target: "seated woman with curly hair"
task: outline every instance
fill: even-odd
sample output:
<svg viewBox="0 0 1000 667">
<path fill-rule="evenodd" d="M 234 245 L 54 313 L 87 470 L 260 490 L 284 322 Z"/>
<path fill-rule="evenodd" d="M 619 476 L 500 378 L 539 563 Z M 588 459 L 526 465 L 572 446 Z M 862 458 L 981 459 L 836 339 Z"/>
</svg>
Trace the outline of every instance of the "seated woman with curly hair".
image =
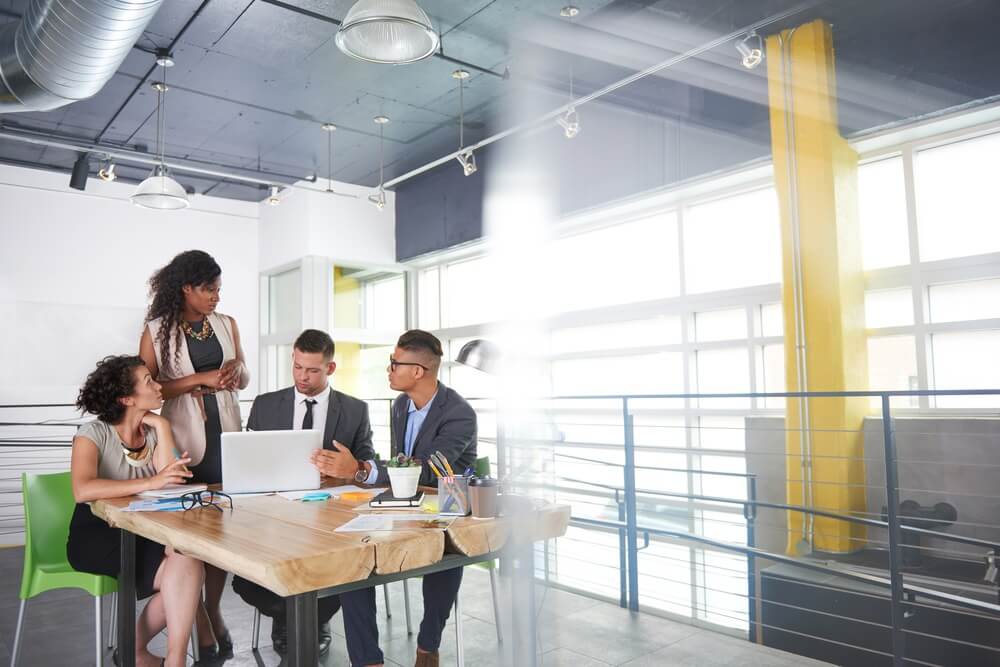
<svg viewBox="0 0 1000 667">
<path fill-rule="evenodd" d="M 87 501 L 126 496 L 183 482 L 192 475 L 185 466 L 190 460 L 186 454 L 176 459 L 170 425 L 165 418 L 151 412 L 162 406 L 161 387 L 152 377 L 141 358 L 123 355 L 104 358 L 87 378 L 78 396 L 77 407 L 98 418 L 82 425 L 73 440 L 71 466 L 72 488 L 77 505 L 71 521 L 67 549 L 68 561 L 79 571 L 118 577 L 120 565 L 120 539 L 117 531 L 93 515 Z M 136 666 L 143 667 L 157 665 L 183 666 L 204 579 L 204 567 L 202 562 L 138 536 L 136 540 L 136 592 L 140 599 L 152 596 L 138 619 L 136 633 Z M 149 652 L 147 645 L 165 626 L 168 632 L 167 656 L 163 661 Z"/>
</svg>

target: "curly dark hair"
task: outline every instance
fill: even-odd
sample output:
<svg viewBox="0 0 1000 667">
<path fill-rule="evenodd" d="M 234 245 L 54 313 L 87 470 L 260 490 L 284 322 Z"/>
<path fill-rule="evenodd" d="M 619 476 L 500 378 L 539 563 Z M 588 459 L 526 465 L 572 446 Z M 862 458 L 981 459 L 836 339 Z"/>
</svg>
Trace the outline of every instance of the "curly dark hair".
<svg viewBox="0 0 1000 667">
<path fill-rule="evenodd" d="M 197 287 L 211 284 L 221 276 L 221 268 L 208 253 L 198 250 L 188 250 L 177 255 L 166 265 L 153 274 L 149 281 L 150 304 L 145 319 L 146 323 L 158 318 L 162 318 L 160 330 L 154 343 L 160 346 L 160 357 L 165 365 L 173 369 L 178 362 L 183 336 L 179 327 L 184 305 L 184 296 L 182 288 L 187 285 Z M 171 335 L 175 336 L 177 343 L 174 356 L 169 356 L 169 339 Z"/>
<path fill-rule="evenodd" d="M 106 357 L 97 363 L 95 370 L 89 374 L 79 392 L 75 405 L 82 411 L 95 415 L 104 422 L 111 424 L 117 424 L 123 419 L 126 409 L 119 400 L 135 393 L 135 380 L 134 369 L 145 364 L 139 356 L 124 355 Z"/>
</svg>

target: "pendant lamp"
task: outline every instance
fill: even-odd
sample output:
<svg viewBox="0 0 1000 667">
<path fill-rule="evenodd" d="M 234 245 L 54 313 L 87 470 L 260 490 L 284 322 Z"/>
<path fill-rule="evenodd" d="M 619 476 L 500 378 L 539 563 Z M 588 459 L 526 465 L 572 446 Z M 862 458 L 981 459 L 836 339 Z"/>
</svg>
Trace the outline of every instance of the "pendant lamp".
<svg viewBox="0 0 1000 667">
<path fill-rule="evenodd" d="M 171 177 L 165 163 L 165 125 L 164 96 L 168 89 L 166 82 L 166 69 L 173 65 L 173 60 L 164 54 L 159 54 L 156 62 L 163 70 L 163 80 L 151 84 L 157 92 L 157 106 L 156 147 L 160 163 L 154 167 L 150 176 L 140 183 L 130 199 L 134 205 L 155 210 L 176 210 L 186 208 L 189 204 L 187 193 L 181 185 Z"/>
<path fill-rule="evenodd" d="M 412 0 L 359 0 L 348 11 L 335 37 L 335 43 L 342 52 L 354 58 L 368 62 L 384 64 L 403 64 L 415 62 L 431 56 L 438 48 L 439 38 L 431 23 L 429 16 Z"/>
</svg>

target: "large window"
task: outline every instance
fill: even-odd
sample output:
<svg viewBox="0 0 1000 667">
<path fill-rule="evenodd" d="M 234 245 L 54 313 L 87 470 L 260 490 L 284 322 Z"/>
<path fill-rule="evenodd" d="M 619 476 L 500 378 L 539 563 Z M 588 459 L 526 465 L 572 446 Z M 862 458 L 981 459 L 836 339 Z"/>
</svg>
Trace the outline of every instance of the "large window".
<svg viewBox="0 0 1000 667">
<path fill-rule="evenodd" d="M 541 347 L 547 356 L 548 382 L 553 396 L 594 397 L 554 401 L 552 409 L 527 429 L 529 438 L 549 438 L 555 441 L 537 465 L 558 480 L 551 498 L 572 504 L 575 516 L 617 520 L 619 511 L 606 487 L 622 483 L 623 441 L 622 402 L 598 397 L 626 394 L 732 393 L 784 389 L 784 364 L 780 296 L 781 255 L 777 204 L 773 187 L 757 187 L 676 205 L 610 226 L 575 231 L 552 242 L 554 287 Z M 745 522 L 739 505 L 699 504 L 656 493 L 696 493 L 741 499 L 746 493 L 744 416 L 783 407 L 783 403 L 729 399 L 632 399 L 635 438 L 640 519 L 646 525 L 745 540 Z M 738 628 L 746 624 L 746 570 L 740 559 L 656 539 L 641 554 L 640 574 L 643 606 Z M 467 258 L 418 270 L 416 321 L 447 339 L 450 360 L 465 341 L 482 333 L 495 311 L 486 298 L 496 284 L 487 259 Z M 566 538 L 549 546 L 547 577 L 609 598 L 618 596 L 618 538 L 573 528 Z M 466 396 L 492 397 L 496 390 L 488 376 L 447 361 L 444 379 Z M 489 447 L 492 435 L 480 421 L 480 447 Z M 724 474 L 710 476 L 693 470 L 715 470 Z"/>
<path fill-rule="evenodd" d="M 1000 194 L 991 179 L 1000 149 L 1000 134 L 991 134 L 943 144 L 905 146 L 898 155 L 859 167 L 859 205 L 868 285 L 864 312 L 869 333 L 869 387 L 874 390 L 950 389 L 997 388 L 1000 384 L 1000 365 L 991 361 L 1000 358 L 1000 210 Z M 895 406 L 917 409 L 952 408 L 974 409 L 995 408 L 1000 402 L 997 397 L 954 396 L 936 398 L 918 397 L 896 400 Z M 906 183 L 905 173 L 912 173 L 911 184 Z"/>
<path fill-rule="evenodd" d="M 1000 251 L 1000 190 L 995 186 L 1000 144 L 1000 133 L 921 150 L 916 153 L 914 169 L 916 184 L 916 198 L 921 260 L 928 261 Z"/>
<path fill-rule="evenodd" d="M 547 381 L 553 396 L 564 396 L 527 437 L 552 440 L 538 466 L 549 475 L 548 497 L 572 504 L 574 516 L 613 520 L 620 516 L 612 491 L 622 484 L 624 430 L 622 401 L 603 397 L 624 394 L 785 392 L 785 333 L 781 288 L 782 255 L 776 193 L 771 186 L 759 184 L 672 203 L 610 226 L 574 230 L 553 241 L 552 268 L 524 266 L 505 268 L 556 277 L 539 352 L 546 359 Z M 999 199 L 990 180 L 1000 144 L 999 134 L 946 145 L 907 145 L 861 165 L 858 172 L 860 251 L 864 271 L 869 387 L 876 390 L 987 388 L 1000 386 L 1000 250 Z M 746 497 L 747 416 L 782 416 L 786 399 L 694 398 L 631 398 L 627 409 L 634 422 L 639 522 L 737 543 L 746 539 L 742 509 L 715 499 Z M 655 538 L 639 555 L 641 605 L 736 629 L 746 627 L 746 565 L 742 557 Z M 500 278 L 485 257 L 466 257 L 416 270 L 417 324 L 438 332 L 447 343 L 451 360 L 465 341 L 484 334 L 494 311 L 489 302 Z M 617 598 L 619 548 L 614 534 L 571 527 L 567 537 L 544 549 L 544 573 L 547 578 L 600 595 Z M 997 410 L 996 397 L 902 397 L 893 407 L 915 410 L 950 409 Z M 483 374 L 446 361 L 444 379 L 466 395 L 493 397 L 497 387 Z M 476 405 L 491 426 L 479 431 L 491 453 L 495 415 L 489 402 Z M 669 494 L 699 494 L 709 498 L 701 503 Z"/>
</svg>

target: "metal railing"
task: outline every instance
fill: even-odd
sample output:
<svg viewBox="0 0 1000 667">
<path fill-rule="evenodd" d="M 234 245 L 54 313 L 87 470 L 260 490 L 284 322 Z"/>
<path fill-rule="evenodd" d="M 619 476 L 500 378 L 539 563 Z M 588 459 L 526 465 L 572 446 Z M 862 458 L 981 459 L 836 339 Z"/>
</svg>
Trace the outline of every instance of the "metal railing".
<svg viewBox="0 0 1000 667">
<path fill-rule="evenodd" d="M 941 547 L 905 545 L 904 535 L 985 550 L 1000 557 L 1000 530 L 997 540 L 946 531 L 944 524 L 914 525 L 900 514 L 900 480 L 896 422 L 892 414 L 893 398 L 920 396 L 1000 396 L 1000 390 L 939 391 L 680 394 L 559 397 L 541 402 L 538 429 L 504 423 L 494 400 L 472 401 L 498 423 L 496 439 L 481 433 L 481 444 L 495 450 L 497 475 L 520 490 L 595 499 L 597 508 L 612 502 L 616 519 L 588 517 L 574 511 L 571 527 L 596 533 L 617 535 L 617 603 L 636 612 L 642 608 L 640 554 L 656 540 L 742 556 L 746 563 L 746 626 L 749 639 L 757 642 L 766 629 L 795 633 L 795 629 L 777 628 L 758 615 L 758 606 L 784 604 L 763 598 L 759 566 L 763 563 L 776 563 L 888 592 L 889 622 L 881 625 L 891 639 L 888 651 L 857 647 L 892 660 L 892 664 L 937 664 L 906 655 L 907 638 L 929 636 L 906 626 L 908 617 L 930 604 L 975 618 L 1000 619 L 1000 606 L 995 585 L 990 602 L 957 585 L 957 593 L 923 576 L 920 583 L 907 574 L 903 561 L 906 550 L 933 551 Z M 837 399 L 841 398 L 876 399 L 883 449 L 881 456 L 829 457 L 861 460 L 875 468 L 884 467 L 885 512 L 838 512 L 812 504 L 797 504 L 760 498 L 759 481 L 788 483 L 791 477 L 771 477 L 774 471 L 785 470 L 788 453 L 774 454 L 784 459 L 763 473 L 718 470 L 692 465 L 644 465 L 637 457 L 650 452 L 684 453 L 747 456 L 747 452 L 676 445 L 670 437 L 657 438 L 654 445 L 645 444 L 637 434 L 651 428 L 682 429 L 689 440 L 694 426 L 687 419 L 680 425 L 637 425 L 635 416 L 658 410 L 649 404 L 660 402 L 663 414 L 714 414 L 706 405 L 714 401 L 771 399 Z M 821 558 L 793 556 L 757 545 L 759 530 L 788 528 L 760 522 L 761 509 L 822 518 L 887 532 L 885 577 L 865 567 L 831 563 Z M 69 446 L 77 419 L 5 419 L 5 413 L 32 411 L 45 415 L 73 407 L 59 404 L 0 405 L 0 469 L 16 466 L 8 452 L 23 456 Z M 680 511 L 731 506 L 745 536 L 742 544 L 700 535 L 695 531 L 652 526 L 642 508 L 659 497 Z M 742 498 L 704 492 L 690 487 L 685 490 L 645 488 L 637 482 L 637 471 L 700 477 L 713 476 L 743 481 Z M 603 434 L 619 428 L 621 437 L 574 440 L 545 437 L 561 420 L 545 416 L 548 411 L 570 411 L 587 422 L 568 424 L 578 431 L 591 428 Z M 518 467 L 522 453 L 550 447 L 553 470 L 547 479 L 522 479 Z M 599 466 L 603 481 L 556 473 L 560 465 Z M 390 400 L 370 401 L 373 425 L 387 432 Z M 0 475 L 0 493 L 11 494 L 0 506 L 19 508 L 12 483 L 17 477 Z M 547 581 L 560 558 L 544 545 L 540 566 Z M 589 451 L 620 452 L 620 460 L 612 461 L 585 454 Z M 859 433 L 826 425 L 812 431 Z M 982 523 L 955 521 L 953 526 L 977 529 Z M 1000 466 L 1000 448 L 995 462 L 949 464 Z M 793 430 L 805 438 L 810 428 L 780 429 L 783 434 Z M 833 642 L 830 638 L 808 635 L 814 641 Z M 938 640 L 961 642 L 957 639 L 935 635 Z M 870 490 L 875 484 L 853 484 Z M 752 409 L 734 411 L 752 416 Z M 24 431 L 35 429 L 40 433 L 28 435 Z M 878 543 L 870 535 L 864 542 Z M 744 423 L 744 443 L 749 430 Z M 573 408 L 559 408 L 569 401 Z"/>
<path fill-rule="evenodd" d="M 925 600 L 1000 620 L 1000 605 L 995 591 L 992 602 L 906 581 L 904 575 L 903 550 L 916 548 L 903 543 L 903 534 L 985 549 L 1000 557 L 1000 541 L 947 532 L 928 519 L 932 527 L 913 525 L 900 514 L 901 501 L 895 426 L 891 406 L 894 398 L 920 396 L 998 396 L 1000 390 L 939 391 L 730 393 L 560 397 L 551 401 L 615 401 L 620 403 L 622 463 L 554 451 L 552 458 L 596 465 L 620 470 L 621 482 L 612 484 L 554 474 L 544 483 L 525 481 L 518 488 L 539 492 L 580 492 L 580 486 L 605 491 L 618 509 L 617 521 L 573 516 L 571 526 L 617 532 L 619 540 L 619 605 L 638 612 L 640 608 L 639 553 L 649 546 L 651 536 L 742 555 L 747 560 L 747 623 L 749 639 L 756 641 L 759 621 L 755 607 L 761 600 L 758 589 L 757 560 L 765 560 L 887 590 L 889 597 L 890 622 L 885 629 L 891 634 L 891 663 L 897 667 L 906 663 L 933 664 L 907 657 L 905 619 Z M 701 468 L 637 466 L 636 424 L 632 406 L 641 401 L 683 401 L 686 406 L 722 399 L 878 399 L 882 429 L 885 503 L 884 518 L 860 516 L 809 506 L 758 499 L 756 474 L 706 470 Z M 859 568 L 839 566 L 756 548 L 757 511 L 764 508 L 809 515 L 888 531 L 887 576 L 878 576 Z M 689 531 L 665 529 L 643 524 L 637 507 L 641 499 L 664 497 L 681 501 L 740 506 L 745 522 L 745 545 L 713 539 Z M 636 470 L 642 468 L 693 475 L 723 475 L 745 479 L 745 499 L 694 493 L 641 489 L 636 485 Z M 568 443 L 558 441 L 501 434 L 497 438 L 501 476 L 517 474 L 508 461 L 515 450 L 549 446 L 557 448 Z M 618 443 L 603 443 L 605 448 Z M 549 555 L 546 547 L 546 571 Z"/>
</svg>

